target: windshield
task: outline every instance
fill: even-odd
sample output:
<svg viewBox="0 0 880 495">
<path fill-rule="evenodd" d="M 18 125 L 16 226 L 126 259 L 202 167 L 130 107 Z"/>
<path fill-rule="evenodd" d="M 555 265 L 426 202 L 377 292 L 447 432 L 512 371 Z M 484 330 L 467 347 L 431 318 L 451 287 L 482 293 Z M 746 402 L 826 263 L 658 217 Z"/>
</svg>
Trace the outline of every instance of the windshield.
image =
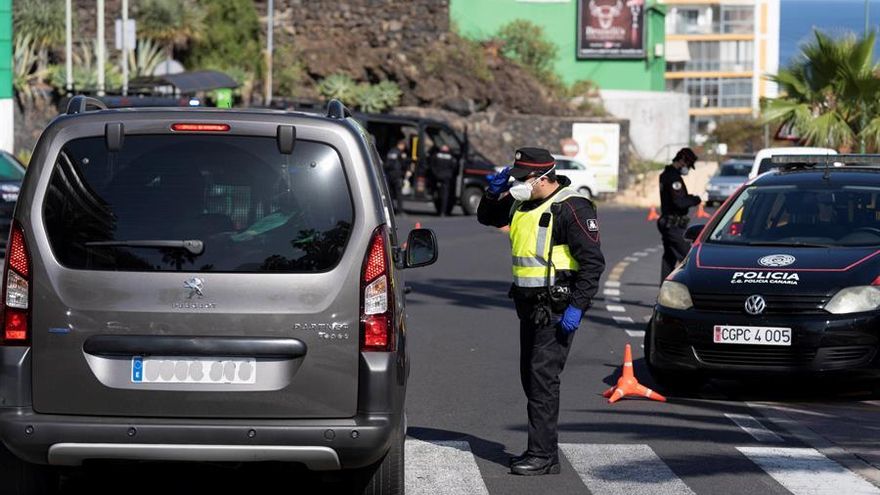
<svg viewBox="0 0 880 495">
<path fill-rule="evenodd" d="M 738 176 L 747 177 L 752 167 L 752 162 L 726 162 L 722 164 L 718 175 L 722 177 L 740 177 Z"/>
<path fill-rule="evenodd" d="M 25 173 L 21 166 L 14 162 L 13 159 L 0 152 L 0 181 L 22 181 L 24 177 Z"/>
<path fill-rule="evenodd" d="M 813 187 L 781 186 L 767 187 L 751 186 L 744 190 L 736 199 L 709 236 L 707 242 L 742 245 L 781 245 L 815 247 L 850 246 L 880 246 L 880 187 L 857 186 Z"/>
<path fill-rule="evenodd" d="M 279 153 L 275 137 L 197 135 L 127 136 L 121 152 L 108 153 L 103 137 L 78 139 L 67 143 L 59 155 L 44 204 L 44 217 L 51 248 L 61 263 L 68 268 L 93 270 L 310 273 L 332 269 L 342 256 L 353 224 L 353 205 L 339 155 L 327 144 L 298 140 L 291 156 Z"/>
</svg>

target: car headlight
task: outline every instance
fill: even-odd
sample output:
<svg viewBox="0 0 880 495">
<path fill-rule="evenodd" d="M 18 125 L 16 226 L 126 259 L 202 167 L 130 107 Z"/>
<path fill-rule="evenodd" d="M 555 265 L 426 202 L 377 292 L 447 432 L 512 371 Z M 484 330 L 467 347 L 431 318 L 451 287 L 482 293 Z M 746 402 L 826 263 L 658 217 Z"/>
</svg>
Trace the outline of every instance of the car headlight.
<svg viewBox="0 0 880 495">
<path fill-rule="evenodd" d="M 833 314 L 845 314 L 872 311 L 880 308 L 880 287 L 870 286 L 856 286 L 842 289 L 836 293 L 826 305 L 824 309 Z"/>
<path fill-rule="evenodd" d="M 659 305 L 673 309 L 686 310 L 694 306 L 687 286 L 681 283 L 672 281 L 664 281 L 661 286 L 657 301 Z"/>
</svg>

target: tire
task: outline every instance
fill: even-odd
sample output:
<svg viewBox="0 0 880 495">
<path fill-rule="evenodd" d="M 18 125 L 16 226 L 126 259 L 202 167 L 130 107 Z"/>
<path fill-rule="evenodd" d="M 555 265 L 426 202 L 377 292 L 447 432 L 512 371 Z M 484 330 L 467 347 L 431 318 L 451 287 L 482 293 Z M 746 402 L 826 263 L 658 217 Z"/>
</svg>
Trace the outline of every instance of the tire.
<svg viewBox="0 0 880 495">
<path fill-rule="evenodd" d="M 10 452 L 4 445 L 0 442 L 0 495 L 51 494 L 58 492 L 60 479 L 58 473 L 51 467 L 33 464 L 23 461 Z"/>
<path fill-rule="evenodd" d="M 578 193 L 592 200 L 593 198 L 593 194 L 591 190 L 587 187 L 586 188 L 585 186 L 578 189 Z"/>
<path fill-rule="evenodd" d="M 477 187 L 468 187 L 463 192 L 460 199 L 461 206 L 464 213 L 466 216 L 476 215 L 478 207 L 483 195 L 483 191 Z"/>
<path fill-rule="evenodd" d="M 403 428 L 403 420 L 393 435 L 390 448 L 383 458 L 375 465 L 359 470 L 355 477 L 356 483 L 354 493 L 365 495 L 404 495 L 405 491 L 404 463 L 405 451 L 404 445 L 405 435 Z"/>
</svg>

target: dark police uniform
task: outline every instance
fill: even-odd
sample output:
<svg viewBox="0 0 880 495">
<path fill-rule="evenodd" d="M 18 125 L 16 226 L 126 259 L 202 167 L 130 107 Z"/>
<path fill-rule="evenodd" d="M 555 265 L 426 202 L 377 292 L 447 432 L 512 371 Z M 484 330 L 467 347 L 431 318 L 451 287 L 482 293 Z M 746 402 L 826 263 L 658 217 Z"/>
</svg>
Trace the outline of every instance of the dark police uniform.
<svg viewBox="0 0 880 495">
<path fill-rule="evenodd" d="M 682 178 L 681 171 L 672 165 L 668 165 L 660 175 L 659 180 L 661 207 L 661 216 L 656 223 L 660 232 L 664 251 L 662 260 L 661 277 L 661 283 L 686 255 L 691 246 L 683 237 L 689 221 L 688 212 L 690 207 L 700 205 L 701 199 L 697 196 L 688 194 L 687 188 Z"/>
<path fill-rule="evenodd" d="M 404 175 L 409 166 L 409 157 L 405 149 L 401 151 L 396 146 L 387 153 L 384 165 L 384 170 L 390 191 L 393 206 L 396 212 L 402 211 L 402 188 Z"/>
<path fill-rule="evenodd" d="M 453 155 L 447 151 L 439 150 L 431 155 L 430 164 L 430 172 L 436 183 L 436 188 L 438 196 L 438 212 L 441 216 L 450 214 L 453 207 L 453 197 L 454 191 L 453 184 L 458 168 L 458 164 Z"/>
<path fill-rule="evenodd" d="M 559 176 L 559 189 L 546 199 L 517 202 L 509 195 L 497 198 L 486 192 L 478 208 L 478 221 L 482 224 L 499 228 L 510 225 L 512 241 L 515 227 L 512 221 L 516 211 L 526 214 L 530 211 L 548 207 L 552 218 L 551 250 L 554 263 L 557 258 L 555 249 L 567 246 L 565 254 L 575 261 L 576 270 L 556 270 L 554 286 L 565 288 L 571 295 L 560 305 L 548 300 L 548 287 L 522 287 L 515 283 L 510 290 L 520 322 L 520 378 L 527 400 L 528 428 L 528 448 L 520 460 L 526 457 L 537 457 L 558 465 L 558 436 L 557 429 L 560 379 L 575 333 L 566 333 L 558 327 L 559 316 L 569 304 L 581 310 L 589 309 L 605 265 L 603 254 L 600 249 L 599 228 L 595 204 L 566 187 L 571 183 L 567 178 Z M 517 272 L 514 259 L 514 279 Z"/>
</svg>

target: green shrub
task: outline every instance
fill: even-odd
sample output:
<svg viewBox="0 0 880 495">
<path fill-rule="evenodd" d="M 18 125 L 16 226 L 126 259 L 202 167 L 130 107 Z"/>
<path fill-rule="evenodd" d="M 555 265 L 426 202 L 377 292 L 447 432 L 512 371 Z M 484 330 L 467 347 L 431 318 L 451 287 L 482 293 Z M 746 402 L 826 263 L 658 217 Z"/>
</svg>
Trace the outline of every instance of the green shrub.
<svg viewBox="0 0 880 495">
<path fill-rule="evenodd" d="M 558 77 L 553 70 L 553 65 L 558 53 L 558 49 L 556 45 L 545 38 L 543 28 L 529 21 L 518 19 L 502 26 L 496 37 L 503 42 L 502 53 L 508 58 L 515 61 L 527 69 L 542 82 L 551 86 L 559 85 Z"/>
<path fill-rule="evenodd" d="M 91 43 L 84 43 L 75 48 L 73 54 L 73 82 L 76 90 L 95 90 L 98 84 L 97 75 L 97 43 L 94 39 Z M 105 88 L 109 91 L 122 87 L 122 74 L 118 66 L 112 63 L 105 63 L 104 77 L 105 81 Z M 66 89 L 66 72 L 63 64 L 49 66 L 49 83 L 60 93 L 64 93 Z"/>
<path fill-rule="evenodd" d="M 26 35 L 30 37 L 38 48 L 47 48 L 64 41 L 65 29 L 65 9 L 63 0 L 16 0 L 13 4 L 13 23 L 15 35 Z"/>
<path fill-rule="evenodd" d="M 753 153 L 764 147 L 764 125 L 760 120 L 748 117 L 724 119 L 719 121 L 710 138 L 713 143 L 725 143 L 728 147 L 728 153 Z"/>
<path fill-rule="evenodd" d="M 371 113 L 378 113 L 386 110 L 396 105 L 399 101 L 402 93 L 396 83 L 389 81 L 383 81 L 375 85 L 367 84 L 361 84 L 356 87 L 354 98 L 355 106 L 364 112 Z"/>
<path fill-rule="evenodd" d="M 212 0 L 203 3 L 205 11 L 204 23 L 207 27 L 198 39 L 193 42 L 189 50 L 188 65 L 195 67 L 212 67 L 221 69 L 238 68 L 244 69 L 256 77 L 263 65 L 262 46 L 260 41 L 261 27 L 257 12 L 251 0 Z"/>
<path fill-rule="evenodd" d="M 356 82 L 349 76 L 341 73 L 335 73 L 320 81 L 318 85 L 318 91 L 325 99 L 336 99 L 340 100 L 347 105 L 353 105 L 356 101 L 356 96 L 358 89 Z"/>
</svg>

